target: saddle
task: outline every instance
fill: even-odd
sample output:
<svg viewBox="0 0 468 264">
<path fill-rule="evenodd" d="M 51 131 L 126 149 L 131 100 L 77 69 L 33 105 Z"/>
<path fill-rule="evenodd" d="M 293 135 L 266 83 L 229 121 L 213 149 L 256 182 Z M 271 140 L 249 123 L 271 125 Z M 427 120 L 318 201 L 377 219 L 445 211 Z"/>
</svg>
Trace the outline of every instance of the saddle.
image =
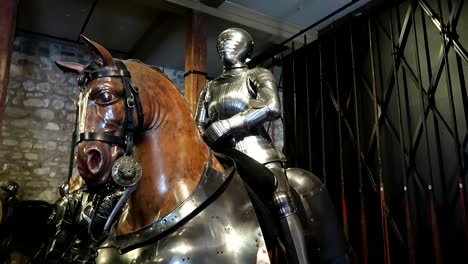
<svg viewBox="0 0 468 264">
<path fill-rule="evenodd" d="M 225 148 L 227 149 L 218 150 L 219 152 L 232 158 L 235 162 L 236 168 L 240 175 L 242 179 L 255 193 L 262 202 L 266 204 L 270 203 L 274 192 L 276 188 L 276 181 L 275 177 L 271 171 L 265 167 L 265 166 L 249 156 L 233 148 Z"/>
</svg>

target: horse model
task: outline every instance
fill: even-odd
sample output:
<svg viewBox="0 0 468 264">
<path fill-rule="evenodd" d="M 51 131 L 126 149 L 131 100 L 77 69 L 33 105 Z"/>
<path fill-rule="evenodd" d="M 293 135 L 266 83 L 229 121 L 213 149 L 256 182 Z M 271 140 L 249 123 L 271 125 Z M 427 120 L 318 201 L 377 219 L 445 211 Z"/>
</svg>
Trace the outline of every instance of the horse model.
<svg viewBox="0 0 468 264">
<path fill-rule="evenodd" d="M 131 60 L 122 61 L 114 59 L 104 47 L 84 37 L 83 38 L 91 53 L 92 61 L 86 66 L 68 62 L 56 62 L 63 72 L 77 74 L 81 92 L 78 105 L 77 142 L 77 167 L 86 187 L 63 197 L 57 204 L 53 216 L 56 232 L 48 250 L 48 263 L 283 263 L 289 258 L 284 251 L 285 246 L 276 228 L 277 222 L 257 196 L 255 191 L 242 180 L 232 159 L 209 149 L 201 137 L 188 105 L 172 82 L 160 72 L 140 62 Z M 318 238 L 318 246 L 325 255 L 344 241 L 334 240 L 340 232 L 328 197 L 322 184 L 308 172 L 296 169 L 298 177 L 290 179 L 304 214 L 303 221 L 309 228 L 305 230 Z M 310 199 L 327 200 L 317 207 Z M 305 249 L 311 255 L 317 252 Z"/>
</svg>

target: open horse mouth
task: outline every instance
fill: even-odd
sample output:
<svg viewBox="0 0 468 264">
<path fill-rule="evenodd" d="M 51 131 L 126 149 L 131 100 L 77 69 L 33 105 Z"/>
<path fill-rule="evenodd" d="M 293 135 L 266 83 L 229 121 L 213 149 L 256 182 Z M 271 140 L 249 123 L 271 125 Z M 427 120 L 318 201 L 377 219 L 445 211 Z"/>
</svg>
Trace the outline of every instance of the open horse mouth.
<svg viewBox="0 0 468 264">
<path fill-rule="evenodd" d="M 122 151 L 118 151 L 112 146 L 106 143 L 94 141 L 88 141 L 86 142 L 82 142 L 78 145 L 77 162 L 77 167 L 80 175 L 85 181 L 87 185 L 96 187 L 109 182 L 111 175 L 111 167 L 115 160 L 120 156 Z"/>
<path fill-rule="evenodd" d="M 91 174 L 98 174 L 102 167 L 102 157 L 101 153 L 97 150 L 96 149 L 92 149 L 86 152 L 87 159 L 87 166 Z"/>
</svg>

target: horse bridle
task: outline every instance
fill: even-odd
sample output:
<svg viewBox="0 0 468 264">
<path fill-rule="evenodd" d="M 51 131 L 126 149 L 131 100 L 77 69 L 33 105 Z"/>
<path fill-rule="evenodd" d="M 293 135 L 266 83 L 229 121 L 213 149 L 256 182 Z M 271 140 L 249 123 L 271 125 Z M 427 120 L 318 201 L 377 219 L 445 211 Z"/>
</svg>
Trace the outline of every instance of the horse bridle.
<svg viewBox="0 0 468 264">
<path fill-rule="evenodd" d="M 96 244 L 100 244 L 107 235 L 111 226 L 121 211 L 130 194 L 134 191 L 141 176 L 141 166 L 131 157 L 133 150 L 134 137 L 135 133 L 142 131 L 144 117 L 138 89 L 131 81 L 131 75 L 124 63 L 119 60 L 114 60 L 117 69 L 102 67 L 95 62 L 89 63 L 78 77 L 78 84 L 83 92 L 90 81 L 104 77 L 117 77 L 122 79 L 124 92 L 123 98 L 125 107 L 125 117 L 122 129 L 121 136 L 116 136 L 100 132 L 80 132 L 74 145 L 84 141 L 98 141 L 121 146 L 125 151 L 124 156 L 116 160 L 112 169 L 112 178 L 117 185 L 124 187 L 124 191 L 113 208 L 105 223 L 101 237 L 96 239 L 92 237 Z M 134 169 L 138 171 L 133 173 L 138 176 L 132 178 L 118 177 L 116 178 L 114 174 L 124 173 Z M 133 115 L 135 110 L 138 124 L 135 124 Z M 75 123 L 75 132 L 79 123 Z"/>
<path fill-rule="evenodd" d="M 132 155 L 134 135 L 137 132 L 142 130 L 144 115 L 142 109 L 138 88 L 134 86 L 131 80 L 131 75 L 124 63 L 119 60 L 115 60 L 115 63 L 118 69 L 101 68 L 93 69 L 95 65 L 92 63 L 88 65 L 78 78 L 78 85 L 85 88 L 87 84 L 93 80 L 104 77 L 117 77 L 122 78 L 124 93 L 123 97 L 125 108 L 125 120 L 122 127 L 122 132 L 120 137 L 100 132 L 84 132 L 79 134 L 75 144 L 85 141 L 100 141 L 121 146 L 125 149 L 125 156 L 129 156 Z M 136 109 L 138 125 L 135 124 L 133 114 Z"/>
</svg>

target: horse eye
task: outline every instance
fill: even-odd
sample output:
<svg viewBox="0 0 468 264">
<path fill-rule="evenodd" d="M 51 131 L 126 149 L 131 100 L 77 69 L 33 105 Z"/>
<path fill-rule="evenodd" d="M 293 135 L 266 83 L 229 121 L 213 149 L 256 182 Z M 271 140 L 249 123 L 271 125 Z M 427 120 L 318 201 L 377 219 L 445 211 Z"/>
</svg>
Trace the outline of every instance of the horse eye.
<svg viewBox="0 0 468 264">
<path fill-rule="evenodd" d="M 103 92 L 99 94 L 96 100 L 97 105 L 98 104 L 105 105 L 112 103 L 117 98 L 110 92 Z"/>
</svg>

